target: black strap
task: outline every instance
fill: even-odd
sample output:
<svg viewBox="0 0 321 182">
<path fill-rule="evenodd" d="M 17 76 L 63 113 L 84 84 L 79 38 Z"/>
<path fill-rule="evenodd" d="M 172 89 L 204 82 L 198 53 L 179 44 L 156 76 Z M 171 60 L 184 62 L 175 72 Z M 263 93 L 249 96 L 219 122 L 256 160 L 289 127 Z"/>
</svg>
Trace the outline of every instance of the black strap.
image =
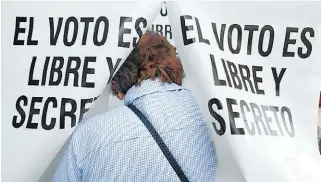
<svg viewBox="0 0 321 182">
<path fill-rule="evenodd" d="M 144 114 L 139 111 L 134 105 L 130 104 L 128 106 L 140 119 L 153 137 L 156 142 L 161 150 L 176 173 L 182 182 L 188 182 L 188 180 L 181 168 L 173 156 L 164 142 L 158 133 L 150 122 L 144 115 Z"/>
</svg>

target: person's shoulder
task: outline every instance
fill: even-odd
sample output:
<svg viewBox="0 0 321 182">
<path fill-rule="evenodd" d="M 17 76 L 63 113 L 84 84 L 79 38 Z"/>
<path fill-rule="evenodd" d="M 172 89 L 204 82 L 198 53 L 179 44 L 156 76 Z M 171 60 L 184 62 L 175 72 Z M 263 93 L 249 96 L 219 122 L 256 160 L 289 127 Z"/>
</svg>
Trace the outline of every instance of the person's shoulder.
<svg viewBox="0 0 321 182">
<path fill-rule="evenodd" d="M 90 152 L 103 146 L 107 146 L 115 143 L 130 139 L 139 137 L 140 133 L 140 127 L 135 114 L 126 106 L 121 106 L 110 111 L 82 120 L 73 133 L 69 144 L 73 145 L 75 152 L 79 155 L 79 159 L 85 156 Z"/>
<path fill-rule="evenodd" d="M 77 129 L 80 130 L 84 128 L 92 127 L 95 128 L 97 124 L 98 125 L 102 125 L 104 126 L 109 125 L 116 126 L 108 121 L 113 121 L 117 120 L 119 122 L 123 121 L 124 119 L 128 118 L 131 113 L 130 109 L 127 107 L 122 105 L 118 107 L 103 113 L 99 114 L 89 117 L 83 119 L 83 121 L 80 121 L 80 122 Z"/>
<path fill-rule="evenodd" d="M 108 132 L 108 135 L 118 134 L 123 131 L 119 129 L 121 129 L 126 127 L 131 120 L 133 116 L 132 112 L 128 107 L 124 106 L 120 106 L 107 112 L 96 115 L 85 119 L 79 123 L 73 134 L 73 138 L 81 139 L 85 138 L 89 140 L 93 137 L 104 135 Z"/>
</svg>

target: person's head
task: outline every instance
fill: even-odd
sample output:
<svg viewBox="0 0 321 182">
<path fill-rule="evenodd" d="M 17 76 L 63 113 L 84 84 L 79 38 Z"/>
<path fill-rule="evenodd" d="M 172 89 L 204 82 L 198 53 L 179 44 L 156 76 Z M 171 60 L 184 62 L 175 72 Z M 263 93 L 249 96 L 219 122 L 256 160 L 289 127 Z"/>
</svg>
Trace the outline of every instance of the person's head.
<svg viewBox="0 0 321 182">
<path fill-rule="evenodd" d="M 184 73 L 183 68 L 180 61 L 176 56 L 176 50 L 166 39 L 166 38 L 156 33 L 150 32 L 146 32 L 140 40 L 138 44 L 127 58 L 123 64 L 119 69 L 112 79 L 111 83 L 111 87 L 113 94 L 117 96 L 121 99 L 123 99 L 127 92 L 131 87 L 135 85 L 139 85 L 141 81 L 148 79 L 155 79 L 157 76 L 162 82 L 171 83 L 175 83 L 181 86 Z"/>
</svg>

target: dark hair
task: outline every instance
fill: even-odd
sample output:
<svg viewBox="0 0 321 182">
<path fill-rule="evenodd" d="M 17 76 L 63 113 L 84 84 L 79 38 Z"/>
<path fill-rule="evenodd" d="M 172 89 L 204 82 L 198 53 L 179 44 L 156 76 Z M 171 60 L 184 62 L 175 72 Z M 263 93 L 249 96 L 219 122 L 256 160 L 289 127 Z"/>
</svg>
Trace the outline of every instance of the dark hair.
<svg viewBox="0 0 321 182">
<path fill-rule="evenodd" d="M 171 83 L 175 83 L 181 86 L 184 75 L 183 68 L 180 61 L 176 56 L 176 50 L 166 39 L 166 38 L 156 33 L 150 32 L 146 32 L 141 39 L 139 43 L 130 54 L 114 76 L 111 82 L 111 86 L 113 94 L 120 92 L 125 95 L 131 87 L 135 85 L 139 85 L 141 81 L 151 78 L 151 79 L 155 79 L 157 76 L 162 82 Z"/>
</svg>

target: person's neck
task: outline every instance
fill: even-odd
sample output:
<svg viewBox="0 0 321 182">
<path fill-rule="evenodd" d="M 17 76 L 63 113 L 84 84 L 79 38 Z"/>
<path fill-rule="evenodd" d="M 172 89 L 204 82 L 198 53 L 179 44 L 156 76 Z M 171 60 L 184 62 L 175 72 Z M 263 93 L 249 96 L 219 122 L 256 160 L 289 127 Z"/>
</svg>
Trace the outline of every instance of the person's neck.
<svg viewBox="0 0 321 182">
<path fill-rule="evenodd" d="M 152 93 L 165 91 L 182 89 L 184 88 L 174 83 L 166 83 L 162 82 L 159 78 L 155 78 L 154 80 L 150 79 L 144 80 L 138 85 L 137 86 L 135 85 L 129 89 L 127 93 L 126 94 L 124 101 L 125 105 L 129 105 L 128 104 L 133 102 L 136 98 L 141 97 L 145 95 L 152 94 Z"/>
</svg>

